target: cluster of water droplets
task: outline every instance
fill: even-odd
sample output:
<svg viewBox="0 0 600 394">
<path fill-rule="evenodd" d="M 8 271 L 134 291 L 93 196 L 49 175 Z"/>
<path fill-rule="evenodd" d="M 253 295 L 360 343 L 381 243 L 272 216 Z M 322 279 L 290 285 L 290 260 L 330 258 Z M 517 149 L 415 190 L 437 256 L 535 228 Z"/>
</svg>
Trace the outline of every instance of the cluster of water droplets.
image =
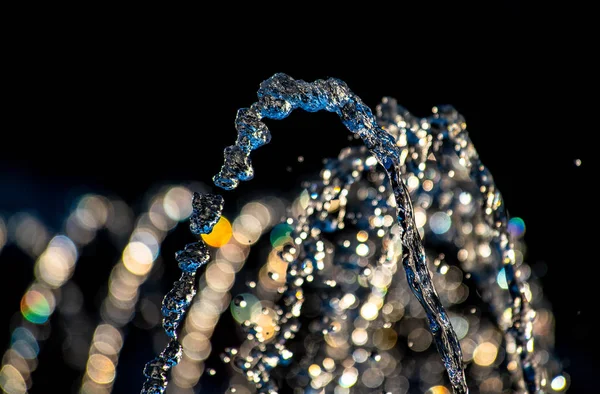
<svg viewBox="0 0 600 394">
<path fill-rule="evenodd" d="M 197 270 L 210 260 L 210 253 L 203 239 L 186 245 L 184 249 L 177 252 L 175 257 L 182 272 L 180 279 L 174 283 L 173 287 L 163 299 L 161 311 L 163 316 L 163 327 L 166 334 L 170 337 L 170 341 L 160 355 L 146 364 L 143 372 L 146 378 L 141 393 L 146 394 L 159 394 L 165 392 L 168 382 L 167 374 L 172 367 L 178 364 L 182 356 L 182 347 L 177 338 L 177 329 L 182 322 L 196 292 L 195 278 Z M 217 195 L 194 193 L 192 204 L 193 212 L 190 218 L 190 229 L 193 234 L 209 234 L 220 219 L 224 202 L 222 197 Z"/>
<path fill-rule="evenodd" d="M 239 348 L 229 349 L 221 356 L 234 370 L 243 373 L 259 390 L 265 387 L 273 388 L 273 379 L 306 393 L 327 392 L 337 393 L 342 388 L 357 393 L 404 393 L 409 392 L 446 393 L 442 365 L 429 350 L 432 339 L 417 300 L 410 295 L 405 286 L 406 274 L 398 265 L 402 254 L 399 226 L 394 222 L 395 206 L 386 177 L 378 168 L 376 159 L 364 148 L 346 148 L 337 159 L 327 161 L 318 179 L 304 184 L 305 189 L 292 205 L 291 216 L 283 223 L 294 226 L 286 249 L 277 244 L 272 251 L 279 252 L 281 262 L 291 269 L 274 297 L 257 291 L 253 281 L 247 294 L 238 295 L 231 303 L 237 317 L 247 313 L 249 321 L 237 320 L 247 335 Z M 511 313 L 506 275 L 493 264 L 500 257 L 492 250 L 495 233 L 485 220 L 479 189 L 455 154 L 438 160 L 430 153 L 423 155 L 412 155 L 404 162 L 408 169 L 404 178 L 414 202 L 417 229 L 425 242 L 429 270 L 434 273 L 433 280 L 466 352 L 463 357 L 467 363 L 467 381 L 472 392 L 501 392 L 506 389 L 525 390 L 515 359 L 519 350 L 503 341 L 504 322 Z M 538 323 L 536 363 L 545 387 L 550 383 L 549 377 L 560 371 L 560 363 L 551 357 L 553 341 L 547 335 L 551 327 L 547 311 L 543 310 L 544 319 Z M 280 327 L 278 317 L 290 313 L 289 305 L 298 305 L 301 301 L 302 309 L 296 319 L 302 324 L 292 333 L 278 333 Z M 281 343 L 279 368 L 265 368 L 260 363 L 267 345 Z M 531 267 L 522 264 L 522 251 L 517 248 L 519 277 L 525 279 L 531 276 Z M 542 305 L 539 285 L 534 284 L 528 296 Z M 291 247 L 300 251 L 293 259 L 283 253 Z M 267 327 L 269 336 L 261 339 L 253 335 Z M 308 271 L 300 273 L 295 260 L 302 261 Z M 317 252 L 302 247 L 319 241 Z M 500 372 L 504 368 L 514 373 L 512 379 Z M 262 320 L 261 308 L 273 317 Z M 316 257 L 318 270 L 307 263 Z M 269 360 L 271 365 L 279 360 L 271 354 Z M 553 387 L 561 387 L 560 375 Z M 272 306 L 271 298 L 279 299 L 279 303 Z M 270 259 L 266 266 L 277 266 Z M 290 282 L 293 290 L 285 293 Z"/>
<path fill-rule="evenodd" d="M 249 108 L 239 110 L 236 120 L 236 127 L 238 134 L 236 144 L 225 148 L 225 162 L 218 175 L 214 177 L 215 184 L 225 189 L 234 189 L 241 180 L 249 180 L 254 176 L 249 153 L 270 141 L 270 132 L 261 118 L 282 119 L 288 116 L 293 109 L 300 108 L 310 112 L 324 110 L 337 113 L 346 127 L 362 139 L 366 146 L 385 170 L 390 180 L 396 203 L 396 215 L 399 226 L 403 252 L 402 260 L 411 289 L 427 313 L 430 329 L 433 335 L 455 392 L 467 392 L 461 351 L 458 340 L 445 311 L 434 289 L 426 262 L 426 256 L 414 222 L 412 205 L 408 191 L 401 178 L 401 164 L 400 151 L 393 136 L 378 125 L 372 112 L 347 86 L 344 82 L 333 78 L 313 82 L 297 81 L 284 74 L 277 74 L 262 83 L 258 92 L 259 101 Z M 265 392 L 276 392 L 275 388 L 262 389 L 267 385 L 275 387 L 273 381 L 265 380 L 259 388 Z M 301 302 L 295 304 L 299 314 Z M 305 280 L 298 280 L 300 287 Z"/>
<path fill-rule="evenodd" d="M 544 312 L 544 320 L 534 327 L 535 313 L 530 303 L 542 299 L 539 284 L 525 282 L 531 275 L 531 268 L 522 264 L 522 251 L 515 247 L 502 197 L 469 138 L 463 118 L 451 106 L 435 107 L 430 118 L 416 118 L 388 97 L 377 108 L 376 116 L 343 82 L 332 78 L 309 83 L 279 73 L 261 84 L 257 103 L 238 111 L 235 123 L 238 136 L 235 144 L 226 148 L 224 165 L 213 179 L 216 185 L 229 191 L 254 175 L 249 153 L 271 141 L 270 133 L 262 118 L 282 119 L 298 108 L 311 112 L 322 110 L 337 113 L 346 127 L 365 143 L 365 147 L 344 149 L 338 158 L 327 162 L 318 180 L 304 184 L 305 190 L 299 198 L 301 212 L 292 208 L 284 223 L 291 228 L 287 244 L 274 246 L 280 270 L 269 272 L 269 279 L 279 284 L 269 302 L 257 302 L 256 282 L 250 281 L 250 291 L 232 298 L 232 313 L 245 335 L 240 347 L 224 349 L 220 359 L 242 374 L 259 393 L 279 393 L 281 383 L 307 393 L 405 393 L 416 384 L 434 394 L 445 393 L 446 378 L 455 393 L 471 392 L 497 392 L 508 389 L 533 393 L 548 389 L 548 378 L 560 370 L 560 363 L 551 356 L 553 343 L 543 336 L 551 327 L 551 314 Z M 183 275 L 163 301 L 163 327 L 172 340 L 164 353 L 146 365 L 144 393 L 163 393 L 167 382 L 166 373 L 182 354 L 176 331 L 195 293 L 194 280 L 195 271 L 210 259 L 203 241 L 188 245 L 175 255 Z M 223 201 L 221 196 L 195 195 L 190 229 L 196 234 L 208 234 L 220 217 Z M 442 362 L 416 355 L 426 350 L 434 342 Z M 468 295 L 470 287 L 476 287 L 479 298 Z M 499 373 L 497 369 L 509 369 L 511 376 Z M 414 297 L 405 289 L 406 280 Z"/>
<path fill-rule="evenodd" d="M 424 119 L 414 117 L 392 99 L 387 99 L 378 109 L 378 114 L 383 124 L 388 125 L 388 129 L 402 140 L 406 139 L 407 148 L 406 156 L 415 159 L 416 176 L 419 176 L 426 168 L 425 161 L 430 155 L 439 162 L 440 170 L 454 173 L 460 171 L 473 182 L 481 204 L 480 217 L 487 226 L 490 246 L 496 258 L 491 261 L 496 273 L 502 270 L 506 278 L 508 288 L 509 308 L 501 307 L 497 309 L 496 315 L 497 323 L 505 330 L 507 343 L 514 344 L 521 368 L 522 379 L 528 392 L 536 392 L 539 388 L 540 377 L 536 375 L 534 352 L 533 323 L 536 313 L 530 305 L 528 284 L 517 273 L 515 266 L 515 251 L 508 229 L 509 217 L 501 194 L 496 185 L 490 172 L 481 161 L 467 131 L 465 119 L 450 105 L 434 107 L 434 115 Z M 507 297 L 505 293 L 490 295 L 497 303 Z"/>
</svg>

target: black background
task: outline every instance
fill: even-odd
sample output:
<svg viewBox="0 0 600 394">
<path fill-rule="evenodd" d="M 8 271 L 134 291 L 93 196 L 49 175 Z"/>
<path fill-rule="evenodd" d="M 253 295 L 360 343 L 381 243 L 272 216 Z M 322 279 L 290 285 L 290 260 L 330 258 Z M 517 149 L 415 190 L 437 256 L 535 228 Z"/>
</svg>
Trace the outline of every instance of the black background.
<svg viewBox="0 0 600 394">
<path fill-rule="evenodd" d="M 77 195 L 88 190 L 117 195 L 134 204 L 149 187 L 166 182 L 197 180 L 208 184 L 221 165 L 223 148 L 235 140 L 233 122 L 237 109 L 254 103 L 258 83 L 279 71 L 307 81 L 331 76 L 342 79 L 372 108 L 385 96 L 392 96 L 416 115 L 426 116 L 435 104 L 452 103 L 466 118 L 473 141 L 503 193 L 510 213 L 526 220 L 527 262 L 545 261 L 550 269 L 542 282 L 556 314 L 556 348 L 573 380 L 571 392 L 590 392 L 594 380 L 593 298 L 598 279 L 592 237 L 598 225 L 596 164 L 591 152 L 598 134 L 597 79 L 590 41 L 592 29 L 583 11 L 559 9 L 525 9 L 513 2 L 486 7 L 477 6 L 429 5 L 419 9 L 365 5 L 326 11 L 320 7 L 251 15 L 251 6 L 218 5 L 211 9 L 189 11 L 135 10 L 130 12 L 86 13 L 49 21 L 42 13 L 31 20 L 25 12 L 8 36 L 3 65 L 3 123 L 0 141 L 0 211 L 10 213 L 19 210 L 33 211 L 56 230 Z M 335 115 L 295 113 L 282 122 L 269 122 L 274 141 L 253 154 L 256 179 L 225 195 L 227 201 L 277 190 L 294 191 L 303 175 L 319 169 L 322 158 L 335 156 L 347 143 L 347 133 Z M 31 267 L 18 266 L 18 259 L 4 263 L 0 277 L 3 316 L 9 317 L 18 310 L 18 301 L 30 278 Z M 34 373 L 34 381 L 50 382 L 59 364 Z M 60 393 L 69 391 L 70 381 L 53 381 Z M 2 338 L 8 344 L 8 324 L 2 324 Z M 90 264 L 113 262 L 99 257 Z M 47 392 L 38 385 L 32 392 Z M 141 356 L 133 362 L 144 364 Z M 580 168 L 573 160 L 582 159 Z"/>
</svg>

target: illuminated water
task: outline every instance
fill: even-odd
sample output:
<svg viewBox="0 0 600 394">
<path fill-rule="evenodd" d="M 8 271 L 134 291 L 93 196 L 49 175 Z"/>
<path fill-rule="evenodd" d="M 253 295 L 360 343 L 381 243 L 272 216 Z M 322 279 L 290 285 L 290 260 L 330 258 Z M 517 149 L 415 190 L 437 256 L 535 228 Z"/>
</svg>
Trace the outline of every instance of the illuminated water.
<svg viewBox="0 0 600 394">
<path fill-rule="evenodd" d="M 281 199 L 267 197 L 247 203 L 235 219 L 222 217 L 223 198 L 200 189 L 200 194 L 180 186 L 166 188 L 152 198 L 147 211 L 139 216 L 132 231 L 117 231 L 116 220 L 124 214 L 122 203 L 97 196 L 85 196 L 65 224 L 65 234 L 33 244 L 15 232 L 18 243 L 38 257 L 35 280 L 24 296 L 20 307 L 25 322 L 14 331 L 12 343 L 4 358 L 0 384 L 8 393 L 24 393 L 33 381 L 20 360 L 36 360 L 45 336 L 34 328 L 47 326 L 54 309 L 68 310 L 68 306 L 56 304 L 61 292 L 77 287 L 69 279 L 78 258 L 77 249 L 93 240 L 96 231 L 104 226 L 129 237 L 109 279 L 109 291 L 102 304 L 101 318 L 84 358 L 85 367 L 80 393 L 111 393 L 126 327 L 130 321 L 166 235 L 180 222 L 190 217 L 190 231 L 200 237 L 175 255 L 182 276 L 159 305 L 167 346 L 145 366 L 143 393 L 189 393 L 195 385 L 202 393 L 210 392 L 211 382 L 228 382 L 228 393 L 274 392 L 331 393 L 395 393 L 504 392 L 564 392 L 569 382 L 553 354 L 553 317 L 531 268 L 523 262 L 525 222 L 507 216 L 502 198 L 468 136 L 464 119 L 451 107 L 434 107 L 431 117 L 416 118 L 390 98 L 385 98 L 374 114 L 340 81 L 333 79 L 308 83 L 279 74 L 261 84 L 258 102 L 238 112 L 236 144 L 225 149 L 225 163 L 213 182 L 222 188 L 232 189 L 253 176 L 250 152 L 271 141 L 270 133 L 261 118 L 283 119 L 294 109 L 335 111 L 356 138 L 361 138 L 366 146 L 344 149 L 336 159 L 328 160 L 317 178 L 308 176 L 300 194 L 285 208 Z M 221 349 L 210 344 L 222 314 L 230 314 L 240 331 L 235 347 Z M 257 272 L 246 273 L 244 267 L 251 245 L 265 249 L 267 257 Z M 242 278 L 250 278 L 242 292 L 231 290 Z M 212 363 L 211 352 L 218 355 L 227 368 Z M 7 232 L 0 219 L 0 248 Z"/>
</svg>

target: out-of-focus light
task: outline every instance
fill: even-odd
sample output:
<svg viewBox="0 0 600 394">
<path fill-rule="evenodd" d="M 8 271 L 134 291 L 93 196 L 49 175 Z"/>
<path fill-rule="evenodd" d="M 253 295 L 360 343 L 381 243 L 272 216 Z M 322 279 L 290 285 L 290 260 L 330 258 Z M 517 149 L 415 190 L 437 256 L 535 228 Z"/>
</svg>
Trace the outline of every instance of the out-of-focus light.
<svg viewBox="0 0 600 394">
<path fill-rule="evenodd" d="M 366 231 L 362 230 L 358 232 L 356 237 L 359 242 L 366 242 L 368 239 L 368 234 Z"/>
<path fill-rule="evenodd" d="M 394 322 L 399 320 L 403 317 L 405 312 L 403 304 L 399 300 L 394 300 L 389 302 L 383 306 L 382 310 L 386 317 L 389 321 Z"/>
<path fill-rule="evenodd" d="M 191 332 L 184 336 L 182 340 L 182 345 L 185 353 L 187 357 L 194 361 L 202 361 L 206 359 L 209 355 L 211 351 L 211 344 L 209 338 L 201 332 Z"/>
<path fill-rule="evenodd" d="M 472 197 L 470 193 L 466 192 L 461 192 L 459 196 L 459 200 L 463 205 L 467 205 L 472 201 Z"/>
<path fill-rule="evenodd" d="M 497 276 L 497 282 L 499 286 L 503 289 L 508 289 L 508 285 L 506 277 L 506 273 L 504 268 L 502 268 L 499 272 Z"/>
<path fill-rule="evenodd" d="M 356 254 L 363 257 L 368 255 L 369 253 L 369 248 L 367 244 L 361 243 L 356 247 Z"/>
<path fill-rule="evenodd" d="M 231 307 L 231 313 L 233 317 L 237 322 L 242 323 L 245 321 L 250 320 L 253 312 L 254 308 L 260 307 L 260 302 L 258 298 L 252 294 L 248 293 L 244 293 L 236 296 L 232 299 L 230 309 Z"/>
<path fill-rule="evenodd" d="M 38 219 L 26 213 L 17 213 L 10 218 L 8 225 L 10 233 L 13 234 L 17 245 L 31 255 L 40 255 L 49 240 L 49 235 L 46 229 Z"/>
<path fill-rule="evenodd" d="M 363 372 L 361 379 L 363 383 L 366 387 L 373 388 L 377 388 L 383 383 L 385 376 L 382 370 L 378 368 L 369 368 Z"/>
<path fill-rule="evenodd" d="M 382 289 L 386 288 L 390 285 L 392 278 L 392 274 L 389 269 L 382 267 L 377 267 L 374 271 L 373 275 L 371 277 L 371 284 L 375 287 Z"/>
<path fill-rule="evenodd" d="M 130 242 L 140 242 L 146 246 L 151 250 L 152 256 L 152 260 L 154 260 L 158 257 L 160 250 L 160 245 L 162 241 L 158 240 L 163 238 L 161 233 L 157 232 L 152 229 L 146 227 L 142 227 L 134 230 L 130 238 Z"/>
<path fill-rule="evenodd" d="M 459 340 L 463 339 L 467 334 L 468 333 L 469 325 L 468 320 L 461 316 L 455 315 L 450 317 L 450 321 L 453 328 Z"/>
<path fill-rule="evenodd" d="M 18 343 L 22 343 L 20 342 L 26 343 L 33 353 L 35 358 L 39 352 L 40 349 L 37 340 L 31 331 L 24 327 L 17 327 L 13 332 L 11 336 L 11 347 L 14 347 Z M 22 356 L 23 356 L 23 352 L 18 352 Z"/>
<path fill-rule="evenodd" d="M 474 341 L 468 337 L 467 337 L 462 340 L 460 340 L 460 344 L 463 352 L 463 361 L 468 362 L 472 360 L 474 351 L 477 345 L 475 341 Z"/>
<path fill-rule="evenodd" d="M 481 256 L 485 258 L 490 257 L 492 251 L 489 245 L 490 244 L 480 244 L 478 247 L 478 252 Z"/>
<path fill-rule="evenodd" d="M 310 196 L 308 190 L 304 189 L 301 193 L 298 199 L 298 201 L 302 210 L 306 210 L 310 201 Z"/>
<path fill-rule="evenodd" d="M 323 360 L 323 364 L 324 368 L 328 371 L 332 371 L 335 367 L 335 361 L 331 358 L 328 357 Z"/>
<path fill-rule="evenodd" d="M 526 228 L 525 223 L 523 219 L 519 217 L 514 217 L 509 220 L 507 227 L 507 231 L 514 237 L 517 238 L 523 236 L 526 230 Z"/>
<path fill-rule="evenodd" d="M 429 388 L 425 393 L 426 394 L 451 394 L 450 390 L 443 386 L 439 385 Z"/>
<path fill-rule="evenodd" d="M 583 162 L 579 159 L 575 159 L 574 162 L 574 164 L 578 167 L 580 167 L 582 163 Z"/>
<path fill-rule="evenodd" d="M 221 217 L 213 229 L 210 234 L 202 234 L 201 237 L 208 245 L 219 248 L 228 243 L 232 236 L 233 232 L 231 224 L 227 218 L 223 216 Z"/>
<path fill-rule="evenodd" d="M 414 214 L 415 222 L 415 223 L 419 228 L 424 226 L 427 221 L 427 216 L 424 210 L 418 207 L 414 209 L 415 215 Z"/>
<path fill-rule="evenodd" d="M 552 381 L 551 384 L 551 388 L 555 391 L 561 391 L 565 390 L 567 385 L 567 381 L 565 377 L 561 375 L 557 375 Z"/>
<path fill-rule="evenodd" d="M 356 301 L 356 297 L 353 293 L 348 293 L 341 299 L 339 304 L 342 309 L 347 309 L 351 307 Z"/>
<path fill-rule="evenodd" d="M 356 368 L 350 367 L 352 368 L 346 368 L 342 374 L 342 376 L 340 377 L 338 382 L 341 387 L 345 388 L 349 388 L 351 387 L 357 382 L 358 378 L 358 371 Z"/>
<path fill-rule="evenodd" d="M 414 351 L 419 352 L 425 351 L 430 346 L 432 341 L 432 337 L 430 333 L 425 329 L 421 328 L 417 328 L 410 332 L 407 338 L 409 348 Z"/>
<path fill-rule="evenodd" d="M 373 156 L 369 156 L 367 159 L 366 157 L 365 164 L 368 168 L 369 167 L 375 166 L 377 163 L 377 159 Z"/>
<path fill-rule="evenodd" d="M 192 393 L 191 388 L 196 385 L 204 369 L 204 364 L 196 362 L 187 358 L 184 353 L 182 361 L 172 369 L 172 373 L 173 383 L 177 385 L 177 387 L 191 390 L 189 391 L 178 391 L 176 392 L 184 394 Z"/>
<path fill-rule="evenodd" d="M 228 262 L 224 261 L 216 261 L 208 265 L 205 276 L 207 284 L 210 288 L 216 291 L 221 292 L 225 292 L 231 289 L 233 285 L 235 276 L 235 272 L 232 267 Z"/>
<path fill-rule="evenodd" d="M 432 181 L 428 179 L 423 182 L 423 189 L 426 191 L 430 191 L 432 190 L 434 185 Z"/>
<path fill-rule="evenodd" d="M 377 307 L 374 303 L 370 302 L 366 302 L 361 308 L 360 315 L 366 320 L 370 321 L 374 320 L 377 316 L 378 315 L 378 311 Z"/>
<path fill-rule="evenodd" d="M 192 212 L 192 192 L 185 187 L 177 186 L 169 189 L 165 195 L 163 201 L 163 209 L 169 218 L 175 221 L 180 221 L 184 220 L 190 216 Z"/>
<path fill-rule="evenodd" d="M 444 212 L 440 211 L 431 215 L 429 222 L 430 227 L 432 231 L 436 234 L 440 235 L 446 233 L 450 229 L 451 225 L 451 219 L 449 215 Z"/>
<path fill-rule="evenodd" d="M 322 371 L 319 365 L 315 364 L 313 364 L 309 366 L 308 370 L 309 374 L 313 377 L 316 377 L 320 375 Z"/>
<path fill-rule="evenodd" d="M 259 238 L 262 233 L 263 229 L 259 220 L 251 215 L 245 214 L 237 217 L 234 221 L 232 226 L 233 232 L 233 236 L 237 242 L 243 245 L 251 245 L 257 242 Z"/>
<path fill-rule="evenodd" d="M 497 356 L 498 348 L 494 343 L 490 342 L 483 342 L 476 347 L 474 351 L 473 358 L 476 364 L 483 366 L 489 366 L 495 361 Z"/>
<path fill-rule="evenodd" d="M 60 287 L 71 277 L 77 258 L 77 249 L 73 242 L 66 236 L 56 236 L 51 240 L 46 249 L 40 256 L 36 264 L 35 270 L 37 278 L 51 287 L 55 288 Z"/>
<path fill-rule="evenodd" d="M 272 220 L 271 213 L 269 209 L 266 205 L 258 201 L 254 201 L 249 203 L 245 204 L 240 213 L 243 215 L 247 214 L 252 216 L 256 218 L 260 223 L 260 224 L 263 229 L 267 228 L 270 224 Z"/>
<path fill-rule="evenodd" d="M 287 243 L 293 242 L 290 235 L 293 229 L 293 227 L 289 224 L 284 222 L 285 223 L 280 223 L 273 227 L 270 234 L 270 242 L 274 248 L 280 247 Z"/>
<path fill-rule="evenodd" d="M 412 191 L 416 189 L 419 185 L 419 180 L 416 176 L 412 175 L 408 178 L 407 183 L 407 185 L 410 191 Z"/>
<path fill-rule="evenodd" d="M 358 346 L 361 346 L 367 343 L 368 339 L 368 334 L 366 330 L 362 328 L 357 328 L 352 332 L 351 339 L 352 337 L 352 342 Z"/>
<path fill-rule="evenodd" d="M 249 248 L 246 247 L 233 242 L 230 242 L 217 250 L 216 257 L 218 259 L 224 259 L 232 263 L 235 263 L 235 268 L 240 268 L 247 257 L 249 253 Z"/>
<path fill-rule="evenodd" d="M 252 312 L 251 321 L 255 324 L 256 336 L 259 341 L 264 342 L 269 341 L 275 335 L 276 331 L 276 318 L 277 314 L 273 309 L 267 308 L 261 308 L 257 306 Z"/>
<path fill-rule="evenodd" d="M 36 342 L 35 347 L 30 343 L 23 340 L 17 340 L 12 344 L 11 349 L 15 351 L 22 359 L 27 360 L 35 360 L 37 357 L 39 349 Z"/>
<path fill-rule="evenodd" d="M 35 324 L 42 324 L 46 322 L 53 311 L 54 307 L 54 297 L 50 291 L 46 291 L 42 292 L 34 289 L 31 289 L 25 293 L 20 304 L 22 316 L 26 319 Z"/>
<path fill-rule="evenodd" d="M 173 220 L 168 216 L 164 210 L 163 196 L 156 196 L 153 200 L 150 206 L 147 214 L 150 221 L 156 228 L 162 231 L 167 231 L 171 229 L 175 226 L 177 222 Z"/>
<path fill-rule="evenodd" d="M 116 374 L 115 367 L 114 363 L 107 356 L 100 354 L 94 354 L 89 357 L 86 369 L 87 374 L 91 380 L 99 384 L 107 384 L 111 383 L 114 379 Z"/>
<path fill-rule="evenodd" d="M 105 225 L 108 217 L 108 202 L 102 197 L 95 195 L 86 195 L 81 198 L 75 211 L 75 216 L 80 226 L 86 229 L 92 230 L 96 230 Z"/>
<path fill-rule="evenodd" d="M 148 274 L 152 267 L 153 257 L 151 250 L 148 246 L 141 242 L 130 242 L 125 248 L 122 255 L 123 263 L 127 270 L 135 275 L 142 276 Z"/>
<path fill-rule="evenodd" d="M 101 324 L 95 329 L 93 340 L 93 349 L 107 356 L 113 356 L 119 353 L 123 344 L 123 337 L 120 331 L 111 325 L 109 324 Z"/>
<path fill-rule="evenodd" d="M 22 375 L 14 366 L 9 364 L 5 364 L 0 371 L 0 387 L 8 394 L 25 394 L 27 391 L 27 387 L 24 379 Z"/>
<path fill-rule="evenodd" d="M 397 339 L 397 334 L 394 329 L 390 328 L 384 328 L 376 331 L 373 336 L 373 342 L 375 346 L 379 349 L 383 350 L 387 350 L 391 349 L 396 345 Z"/>
</svg>

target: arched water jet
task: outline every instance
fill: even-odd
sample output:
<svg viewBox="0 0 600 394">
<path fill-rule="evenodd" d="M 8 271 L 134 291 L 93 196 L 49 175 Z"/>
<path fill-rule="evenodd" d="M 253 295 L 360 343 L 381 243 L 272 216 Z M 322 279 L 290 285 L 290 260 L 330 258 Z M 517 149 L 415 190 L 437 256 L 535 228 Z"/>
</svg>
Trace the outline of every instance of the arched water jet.
<svg viewBox="0 0 600 394">
<path fill-rule="evenodd" d="M 467 393 L 468 389 L 465 381 L 462 354 L 458 340 L 445 311 L 433 286 L 426 262 L 426 257 L 414 221 L 412 204 L 406 186 L 401 178 L 401 160 L 394 138 L 378 125 L 370 109 L 341 81 L 333 78 L 308 83 L 301 80 L 297 81 L 284 74 L 277 74 L 262 83 L 258 92 L 259 101 L 247 109 L 239 110 L 235 122 L 238 133 L 236 144 L 225 148 L 225 162 L 218 175 L 213 178 L 216 185 L 227 190 L 236 188 L 240 180 L 249 180 L 254 176 L 250 158 L 250 152 L 270 142 L 271 134 L 261 118 L 282 119 L 288 116 L 292 110 L 299 108 L 311 112 L 322 110 L 337 113 L 346 127 L 352 132 L 360 136 L 365 144 L 385 170 L 391 183 L 396 202 L 397 221 L 401 229 L 401 238 L 403 246 L 403 262 L 410 288 L 427 313 L 430 328 L 454 389 L 458 393 Z"/>
<path fill-rule="evenodd" d="M 214 180 L 216 185 L 225 189 L 236 188 L 240 180 L 249 180 L 254 176 L 249 155 L 251 151 L 269 142 L 271 137 L 266 126 L 261 122 L 261 118 L 283 119 L 294 109 L 299 108 L 312 112 L 322 110 L 337 113 L 349 130 L 359 135 L 385 170 L 390 180 L 396 201 L 397 216 L 403 247 L 403 262 L 411 289 L 426 311 L 430 322 L 429 327 L 435 339 L 455 392 L 467 392 L 460 346 L 446 314 L 432 285 L 423 248 L 416 229 L 412 204 L 407 188 L 401 178 L 403 159 L 396 147 L 394 138 L 378 125 L 370 110 L 341 81 L 333 79 L 311 83 L 296 81 L 283 74 L 278 74 L 261 84 L 259 92 L 259 101 L 247 109 L 240 110 L 236 119 L 238 138 L 235 144 L 225 149 L 225 164 Z M 509 334 L 519 344 L 525 344 L 519 351 L 528 392 L 535 392 L 538 388 L 535 369 L 531 361 L 533 345 L 531 324 L 534 314 L 527 304 L 527 298 L 513 269 L 514 261 L 511 257 L 511 249 L 506 230 L 506 217 L 500 195 L 495 188 L 488 171 L 480 163 L 467 135 L 458 130 L 456 136 L 460 138 L 456 150 L 467 167 L 471 161 L 477 164 L 473 168 L 472 175 L 484 196 L 486 215 L 498 229 L 498 244 L 502 251 L 503 260 L 513 304 L 511 311 L 516 312 Z M 443 141 L 445 131 L 438 135 Z M 436 146 L 435 141 L 429 140 Z"/>
</svg>

